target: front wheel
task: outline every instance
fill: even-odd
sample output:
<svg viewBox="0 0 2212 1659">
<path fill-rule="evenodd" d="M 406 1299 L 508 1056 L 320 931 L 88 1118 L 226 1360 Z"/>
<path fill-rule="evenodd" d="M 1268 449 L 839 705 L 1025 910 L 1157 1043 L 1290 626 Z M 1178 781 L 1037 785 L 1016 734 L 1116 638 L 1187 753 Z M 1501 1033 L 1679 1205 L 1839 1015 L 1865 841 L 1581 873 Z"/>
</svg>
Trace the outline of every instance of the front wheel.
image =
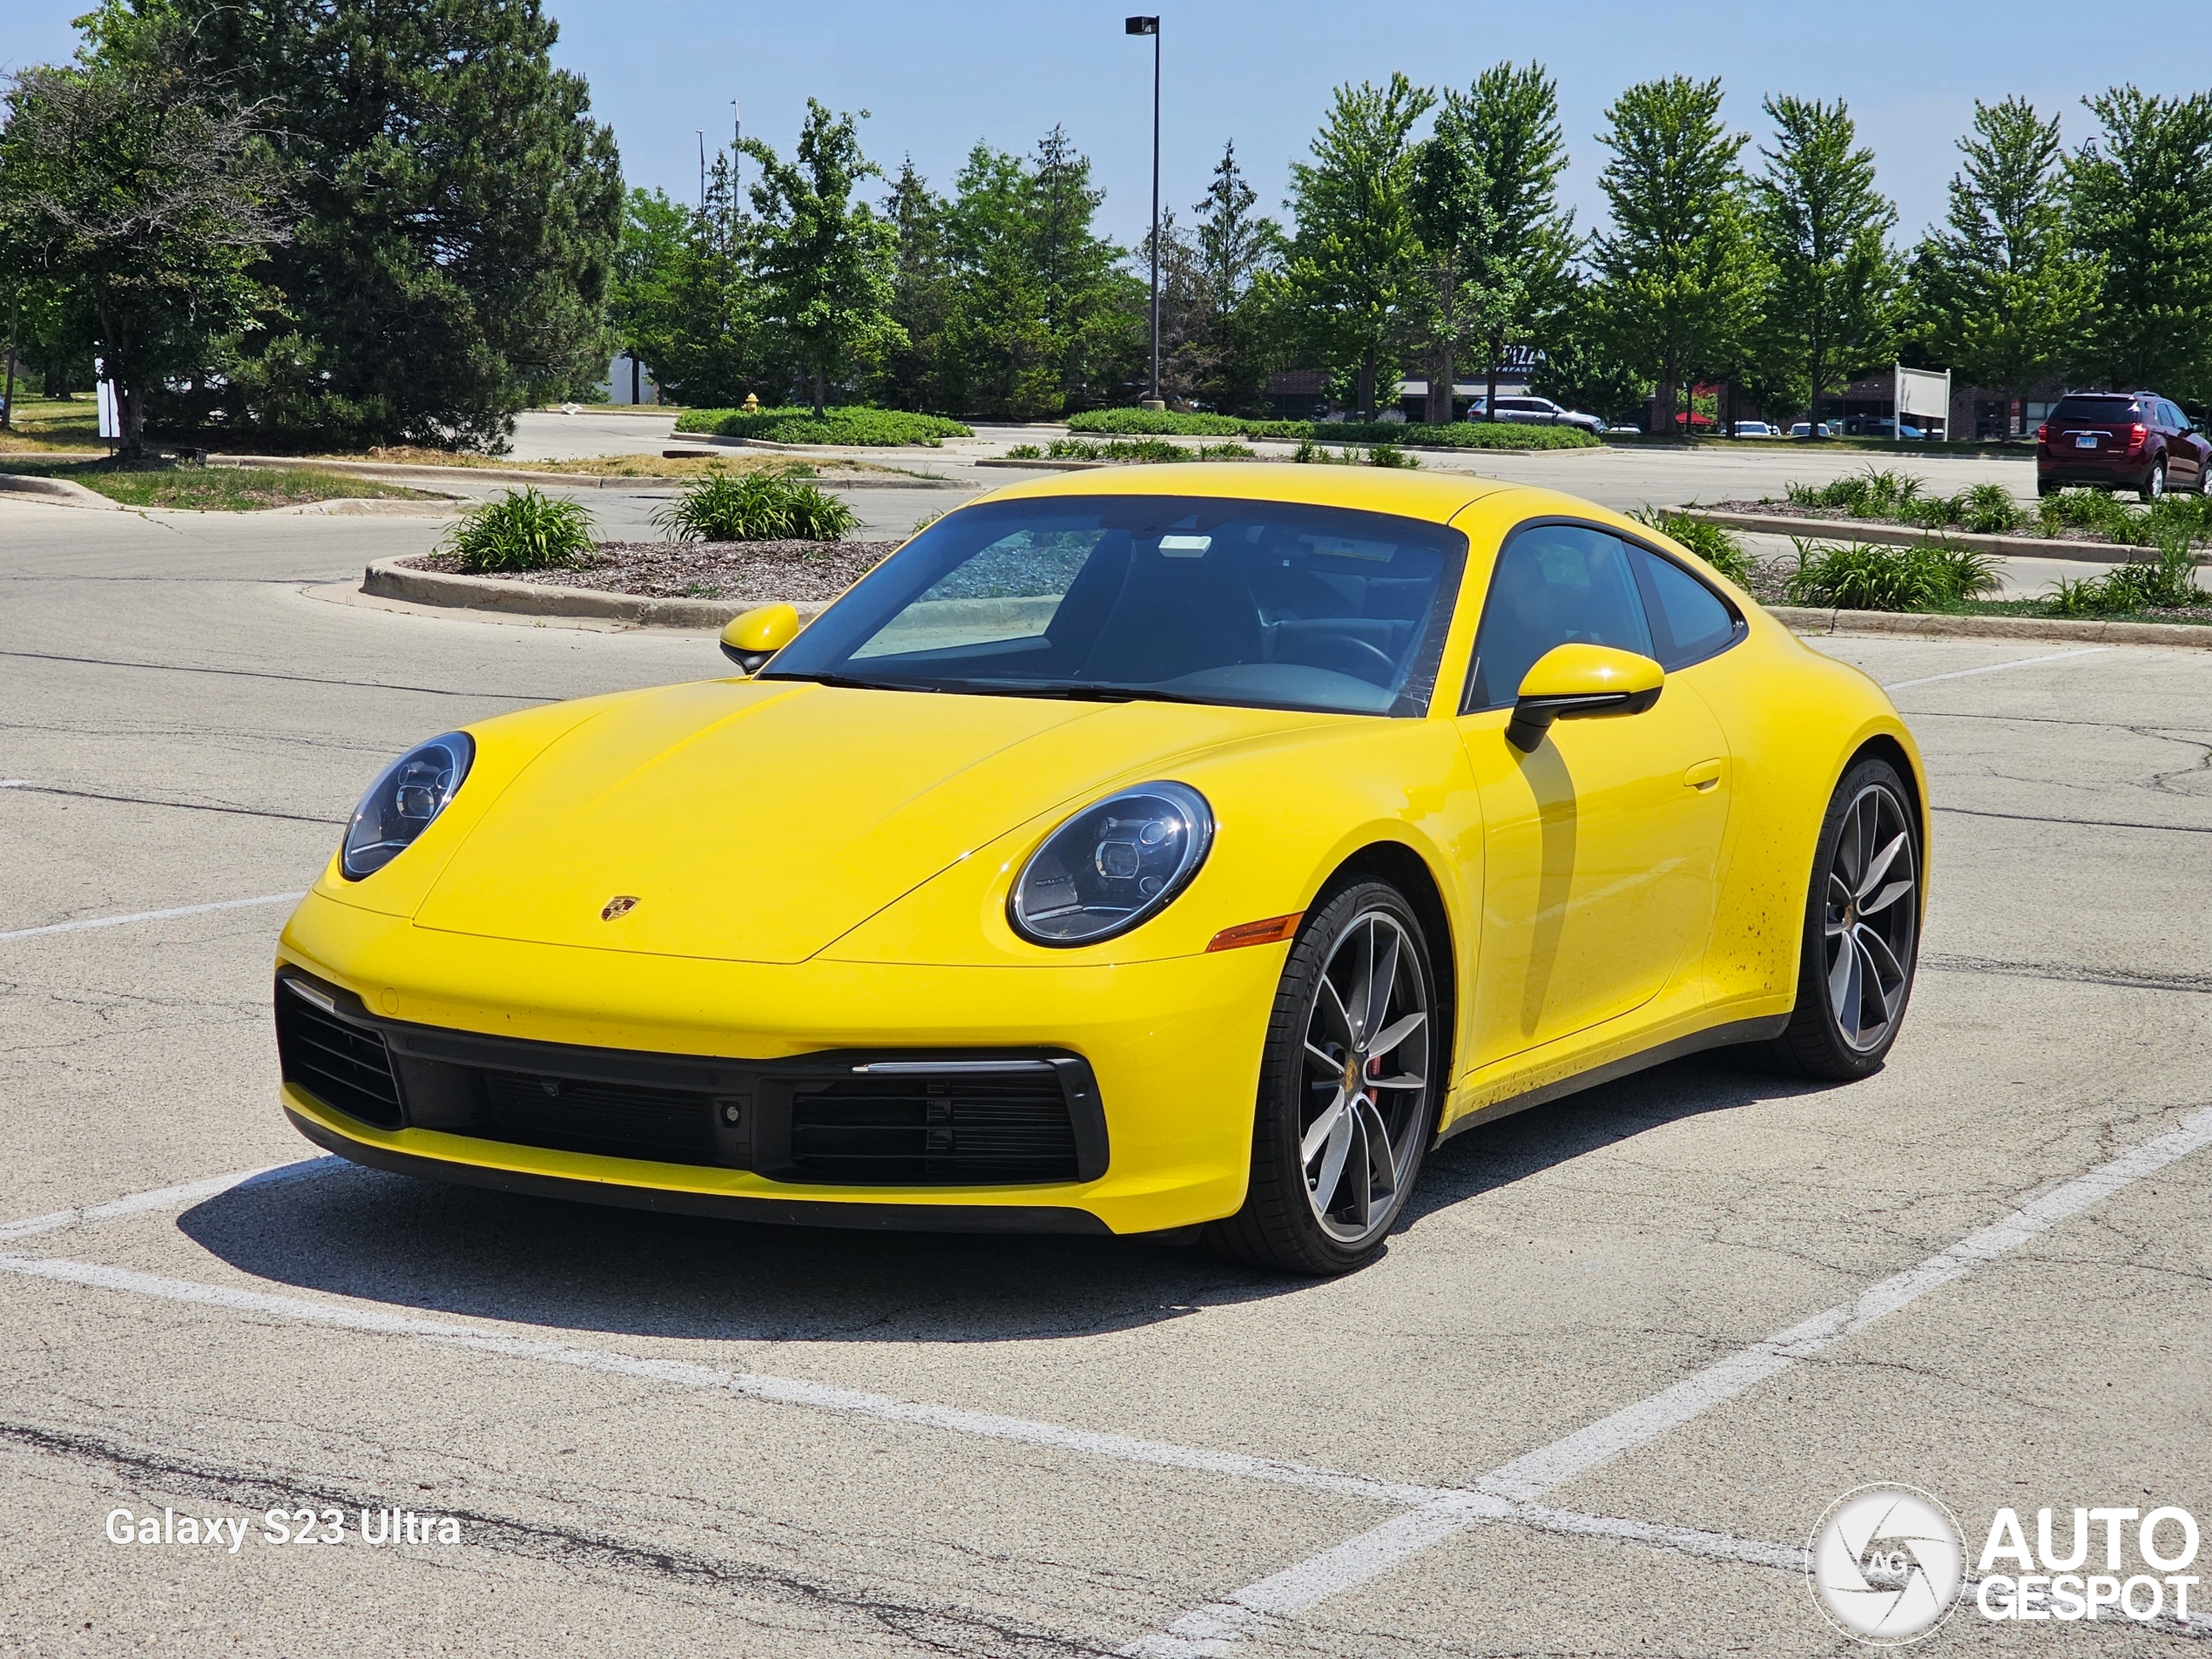
<svg viewBox="0 0 2212 1659">
<path fill-rule="evenodd" d="M 1865 1077 L 1880 1068 L 1900 1028 L 1915 974 L 1921 900 L 1919 826 L 1903 780 L 1888 762 L 1872 759 L 1854 765 L 1838 786 L 1823 823 L 1804 918 L 1797 1001 L 1784 1033 L 1757 1052 L 1773 1069 L 1804 1076 L 1844 1081 Z"/>
<path fill-rule="evenodd" d="M 1208 1230 L 1221 1252 L 1250 1265 L 1314 1276 L 1345 1273 L 1373 1259 L 1405 1207 L 1437 1121 L 1448 1055 L 1443 1051 L 1430 946 L 1418 915 L 1394 886 L 1365 880 L 1339 892 L 1309 915 L 1286 961 L 1264 1052 L 1247 1196 L 1241 1210 Z"/>
</svg>

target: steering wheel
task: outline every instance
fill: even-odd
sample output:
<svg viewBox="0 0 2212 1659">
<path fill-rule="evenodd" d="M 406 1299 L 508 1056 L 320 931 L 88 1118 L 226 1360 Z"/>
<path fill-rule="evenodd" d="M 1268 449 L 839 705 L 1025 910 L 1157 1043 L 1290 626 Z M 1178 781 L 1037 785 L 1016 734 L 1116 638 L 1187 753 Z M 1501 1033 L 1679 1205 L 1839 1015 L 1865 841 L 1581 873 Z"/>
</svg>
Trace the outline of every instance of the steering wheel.
<svg viewBox="0 0 2212 1659">
<path fill-rule="evenodd" d="M 1388 686 L 1397 677 L 1398 665 L 1385 651 L 1353 633 L 1328 631 L 1318 631 L 1297 634 L 1284 646 L 1281 659 L 1348 674 L 1382 686 Z"/>
</svg>

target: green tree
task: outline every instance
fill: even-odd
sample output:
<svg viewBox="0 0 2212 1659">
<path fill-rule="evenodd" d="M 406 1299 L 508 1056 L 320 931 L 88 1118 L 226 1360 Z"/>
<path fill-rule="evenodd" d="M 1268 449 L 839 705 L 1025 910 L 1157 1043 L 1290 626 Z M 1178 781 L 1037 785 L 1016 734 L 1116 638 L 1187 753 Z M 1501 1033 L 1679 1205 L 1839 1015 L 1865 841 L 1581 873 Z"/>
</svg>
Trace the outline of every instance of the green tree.
<svg viewBox="0 0 2212 1659">
<path fill-rule="evenodd" d="M 1466 93 L 1447 91 L 1436 124 L 1437 134 L 1463 145 L 1480 165 L 1489 234 L 1475 249 L 1477 262 L 1469 284 L 1485 300 L 1480 328 L 1487 380 L 1486 408 L 1494 413 L 1499 368 L 1507 347 L 1559 334 L 1556 326 L 1570 294 L 1570 272 L 1578 246 L 1571 213 L 1557 203 L 1557 181 L 1568 162 L 1558 115 L 1556 84 L 1534 62 L 1522 68 L 1502 62 L 1481 72 Z"/>
<path fill-rule="evenodd" d="M 1767 98 L 1763 106 L 1776 127 L 1775 147 L 1761 151 L 1767 167 L 1754 186 L 1757 233 L 1769 275 L 1759 331 L 1764 361 L 1807 385 L 1813 433 L 1820 433 L 1819 399 L 1833 382 L 1886 357 L 1894 348 L 1893 314 L 1899 271 L 1885 239 L 1898 219 L 1895 207 L 1876 188 L 1873 153 L 1858 144 L 1855 125 L 1843 100 L 1830 104 L 1784 96 Z"/>
<path fill-rule="evenodd" d="M 1312 161 L 1291 164 L 1291 203 L 1296 226 L 1279 277 L 1281 308 L 1311 348 L 1330 369 L 1352 376 L 1357 409 L 1365 420 L 1375 415 L 1379 376 L 1396 374 L 1399 355 L 1429 307 L 1433 287 L 1415 215 L 1416 145 L 1413 128 L 1435 101 L 1433 94 L 1395 72 L 1386 86 L 1345 84 L 1336 89 L 1329 115 L 1311 145 Z"/>
<path fill-rule="evenodd" d="M 930 188 L 908 156 L 882 206 L 882 217 L 894 232 L 896 251 L 888 314 L 904 336 L 884 354 L 876 384 L 878 398 L 893 407 L 918 411 L 928 408 L 936 384 L 939 356 L 951 307 L 951 273 L 947 253 L 946 202 Z"/>
<path fill-rule="evenodd" d="M 98 14 L 74 64 L 25 69 L 10 84 L 0 134 L 0 226 L 32 293 L 34 320 L 64 328 L 72 310 L 93 322 L 101 368 L 116 389 L 122 454 L 140 453 L 149 398 L 165 376 L 204 373 L 221 341 L 244 327 L 260 293 L 249 272 L 258 255 L 283 239 L 282 187 L 255 108 L 225 98 L 187 33 L 164 15 Z"/>
<path fill-rule="evenodd" d="M 558 31 L 537 0 L 396 5 L 374 0 L 127 0 L 149 11 L 174 8 L 240 98 L 268 107 L 299 185 L 300 215 L 293 239 L 269 258 L 266 275 L 285 302 L 245 340 L 233 383 L 241 417 L 370 438 L 498 447 L 517 408 L 598 381 L 610 347 L 603 310 L 624 206 L 619 163 L 611 132 L 590 120 L 585 82 L 550 62 Z"/>
<path fill-rule="evenodd" d="M 622 348 L 637 363 L 650 367 L 657 381 L 665 385 L 675 378 L 669 371 L 690 320 L 683 280 L 691 229 L 691 214 L 660 191 L 632 188 L 626 197 L 623 228 L 608 291 L 608 322 Z"/>
<path fill-rule="evenodd" d="M 1677 390 L 1685 378 L 1736 362 L 1754 314 L 1761 273 L 1737 159 L 1748 136 L 1727 132 L 1720 119 L 1721 90 L 1717 78 L 1699 83 L 1680 76 L 1632 85 L 1609 107 L 1602 141 L 1613 153 L 1599 179 L 1610 209 L 1611 225 L 1591 240 L 1589 257 L 1598 280 L 1592 308 L 1624 368 L 1657 382 L 1659 429 L 1673 431 Z"/>
<path fill-rule="evenodd" d="M 1179 230 L 1172 209 L 1164 213 L 1162 229 L 1163 387 L 1172 401 L 1204 401 L 1217 409 L 1251 413 L 1265 408 L 1265 382 L 1275 353 L 1267 313 L 1254 297 L 1255 280 L 1277 255 L 1281 233 L 1272 220 L 1256 212 L 1257 195 L 1237 163 L 1232 141 L 1227 144 L 1187 234 Z M 1148 268 L 1150 239 L 1138 251 L 1136 270 Z"/>
<path fill-rule="evenodd" d="M 2081 371 L 2116 388 L 2155 388 L 2169 396 L 2212 402 L 2212 93 L 2175 98 L 2151 96 L 2127 84 L 2084 101 L 2104 127 L 2068 165 L 2073 219 L 2080 246 L 2101 260 L 2103 273 L 2099 307 L 2076 361 Z"/>
<path fill-rule="evenodd" d="M 1430 137 L 1420 144 L 1414 155 L 1411 194 L 1413 226 L 1422 248 L 1432 293 L 1415 334 L 1427 363 L 1427 420 L 1447 424 L 1453 419 L 1457 356 L 1461 347 L 1501 327 L 1507 301 L 1494 280 L 1514 280 L 1487 257 L 1500 229 L 1489 199 L 1487 172 L 1467 126 L 1447 101 Z"/>
<path fill-rule="evenodd" d="M 786 163 L 765 142 L 746 138 L 739 148 L 761 164 L 764 174 L 750 192 L 760 223 L 755 259 L 766 313 L 792 343 L 811 387 L 815 414 L 824 413 L 827 388 L 853 354 L 879 354 L 896 343 L 902 332 L 889 314 L 896 258 L 896 232 L 853 194 L 860 181 L 881 172 L 861 152 L 853 113 L 836 115 L 811 98 L 792 161 Z"/>
<path fill-rule="evenodd" d="M 1935 361 L 1954 368 L 1966 381 L 2020 396 L 2059 371 L 2094 306 L 2100 278 L 2098 265 L 2074 245 L 2064 196 L 2065 178 L 2059 120 L 2043 120 L 2027 99 L 2010 97 L 1994 106 L 1976 102 L 1973 132 L 1958 142 L 1964 163 L 1950 182 L 1946 226 L 1931 232 L 1914 255 L 1912 287 L 1920 299 L 1919 346 Z"/>
<path fill-rule="evenodd" d="M 978 144 L 961 172 L 943 224 L 953 283 L 938 380 L 941 406 L 1028 420 L 1102 401 L 1133 373 L 1142 347 L 1144 287 L 1123 268 L 1124 250 L 1096 233 L 1093 219 L 1103 194 L 1089 185 L 1089 165 L 1055 126 L 1030 162 Z"/>
</svg>

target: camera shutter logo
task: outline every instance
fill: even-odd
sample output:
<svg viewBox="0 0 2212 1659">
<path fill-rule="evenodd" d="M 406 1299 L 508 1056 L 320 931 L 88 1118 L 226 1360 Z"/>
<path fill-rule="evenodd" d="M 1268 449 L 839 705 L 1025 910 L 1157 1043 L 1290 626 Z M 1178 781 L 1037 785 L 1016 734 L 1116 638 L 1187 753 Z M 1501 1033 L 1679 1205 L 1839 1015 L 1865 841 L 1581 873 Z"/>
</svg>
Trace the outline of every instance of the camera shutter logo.
<svg viewBox="0 0 2212 1659">
<path fill-rule="evenodd" d="M 1857 1640 L 1880 1646 L 1903 1645 L 1931 1635 L 1956 1606 L 1963 1582 L 1963 1548 L 1956 1521 L 1939 1500 L 1913 1487 L 1871 1485 L 1844 1495 L 1824 1513 L 1811 1538 L 1808 1581 L 1817 1602 L 1837 1627 Z"/>
</svg>

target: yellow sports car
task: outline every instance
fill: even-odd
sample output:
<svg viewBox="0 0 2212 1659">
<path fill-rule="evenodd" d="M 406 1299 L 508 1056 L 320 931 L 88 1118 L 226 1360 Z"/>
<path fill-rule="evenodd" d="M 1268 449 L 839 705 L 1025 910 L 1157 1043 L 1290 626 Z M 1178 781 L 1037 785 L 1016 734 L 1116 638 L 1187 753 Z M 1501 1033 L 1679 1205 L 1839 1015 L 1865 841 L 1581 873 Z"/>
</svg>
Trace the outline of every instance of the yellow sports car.
<svg viewBox="0 0 2212 1659">
<path fill-rule="evenodd" d="M 1379 1251 L 1432 1143 L 1465 1127 L 1691 1050 L 1738 1044 L 1805 1074 L 1849 1079 L 1881 1064 L 1910 995 L 1925 888 L 1927 790 L 1913 741 L 1878 686 L 1809 649 L 1692 555 L 1622 516 L 1563 495 L 1470 477 L 1290 466 L 1187 464 L 1076 473 L 997 490 L 937 520 L 801 631 L 790 606 L 747 612 L 723 637 L 740 675 L 530 709 L 432 738 L 379 777 L 281 938 L 275 996 L 286 1111 L 317 1144 L 368 1165 L 479 1185 L 676 1211 L 830 1225 L 1157 1232 L 1202 1225 L 1232 1256 L 1295 1272 L 1342 1272 Z"/>
</svg>

